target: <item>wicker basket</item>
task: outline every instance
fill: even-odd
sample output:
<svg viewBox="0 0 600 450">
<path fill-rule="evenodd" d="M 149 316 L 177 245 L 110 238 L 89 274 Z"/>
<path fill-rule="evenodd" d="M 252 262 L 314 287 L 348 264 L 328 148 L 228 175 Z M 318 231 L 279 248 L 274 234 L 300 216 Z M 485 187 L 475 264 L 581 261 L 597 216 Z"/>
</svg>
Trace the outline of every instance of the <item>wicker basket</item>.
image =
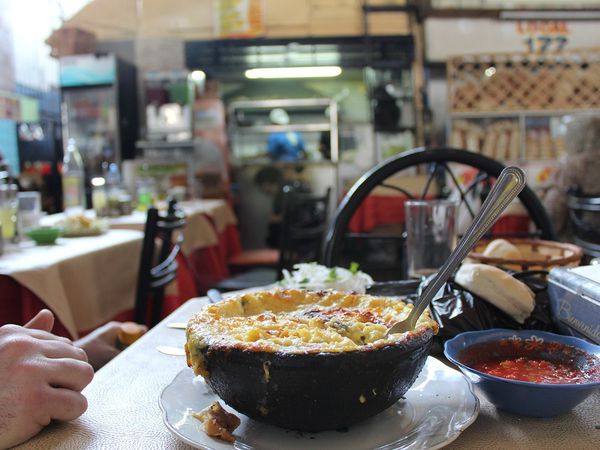
<svg viewBox="0 0 600 450">
<path fill-rule="evenodd" d="M 555 267 L 571 267 L 579 265 L 584 252 L 581 248 L 573 244 L 531 239 L 508 239 L 512 244 L 516 246 L 525 257 L 522 259 L 509 259 L 483 256 L 483 253 L 489 242 L 486 240 L 480 241 L 471 252 L 468 257 L 470 262 L 482 263 L 497 266 L 504 269 L 520 271 L 537 270 L 549 270 Z"/>
</svg>

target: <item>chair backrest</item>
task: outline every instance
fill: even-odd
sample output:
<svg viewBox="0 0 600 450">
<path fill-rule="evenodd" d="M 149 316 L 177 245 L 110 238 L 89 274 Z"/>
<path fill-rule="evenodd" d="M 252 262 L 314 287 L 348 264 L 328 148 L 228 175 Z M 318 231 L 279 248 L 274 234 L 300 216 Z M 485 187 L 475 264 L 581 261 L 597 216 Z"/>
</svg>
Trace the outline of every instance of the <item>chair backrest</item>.
<svg viewBox="0 0 600 450">
<path fill-rule="evenodd" d="M 325 195 L 318 195 L 298 192 L 284 187 L 283 209 L 280 244 L 280 255 L 278 269 L 280 275 L 282 269 L 291 270 L 295 263 L 320 260 L 322 249 L 323 236 L 326 230 L 329 210 L 331 188 L 327 188 Z"/>
<path fill-rule="evenodd" d="M 166 286 L 176 278 L 177 274 L 178 264 L 176 259 L 179 253 L 182 239 L 182 233 L 178 233 L 178 238 L 173 240 L 174 232 L 183 228 L 186 222 L 185 216 L 177 207 L 175 200 L 170 200 L 167 213 L 162 215 L 154 206 L 148 209 L 139 267 L 134 318 L 136 322 L 154 326 L 160 319 Z"/>
<path fill-rule="evenodd" d="M 328 266 L 345 265 L 352 261 L 360 262 L 364 270 L 368 269 L 359 258 L 369 256 L 376 270 L 381 270 L 381 279 L 398 279 L 405 272 L 402 266 L 404 250 L 402 234 L 403 224 L 389 232 L 382 232 L 377 235 L 360 232 L 348 232 L 351 220 L 359 208 L 377 186 L 399 191 L 398 202 L 383 212 L 388 216 L 403 216 L 403 203 L 406 198 L 431 198 L 431 188 L 448 180 L 458 189 L 461 201 L 465 204 L 472 218 L 474 212 L 466 199 L 471 196 L 474 188 L 479 184 L 485 184 L 492 178 L 497 178 L 505 167 L 502 163 L 479 154 L 464 150 L 448 148 L 417 148 L 387 159 L 364 174 L 352 187 L 339 205 L 325 237 L 325 245 L 323 263 Z M 534 192 L 527 185 L 518 196 L 538 231 L 537 236 L 543 239 L 555 240 L 554 229 L 543 206 Z M 428 176 L 424 177 L 422 189 L 417 196 L 386 182 L 391 176 L 406 169 L 415 170 L 417 166 L 428 167 Z M 456 165 L 469 166 L 477 171 L 476 179 L 468 186 L 461 186 L 456 175 L 452 170 Z M 447 191 L 447 187 L 439 185 L 438 194 Z"/>
</svg>

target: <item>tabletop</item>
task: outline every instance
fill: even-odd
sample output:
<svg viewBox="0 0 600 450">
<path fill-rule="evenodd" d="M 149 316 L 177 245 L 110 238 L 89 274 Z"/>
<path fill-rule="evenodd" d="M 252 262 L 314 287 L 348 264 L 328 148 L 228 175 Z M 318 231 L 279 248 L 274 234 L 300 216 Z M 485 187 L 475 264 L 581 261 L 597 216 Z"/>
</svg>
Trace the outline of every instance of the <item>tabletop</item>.
<svg viewBox="0 0 600 450">
<path fill-rule="evenodd" d="M 192 270 L 197 289 L 197 293 L 204 292 L 210 287 L 229 276 L 228 257 L 240 251 L 241 246 L 237 229 L 237 219 L 229 203 L 221 199 L 194 199 L 177 203 L 186 215 L 186 224 L 183 229 L 183 241 L 181 245 L 182 253 L 187 257 L 189 266 Z M 124 229 L 143 230 L 146 222 L 146 212 L 134 211 L 132 214 L 108 219 L 110 229 Z M 172 284 L 167 292 L 171 294 L 175 293 Z"/>
<path fill-rule="evenodd" d="M 59 238 L 55 245 L 37 246 L 31 241 L 25 241 L 18 245 L 6 249 L 4 255 L 0 256 L 0 275 L 10 276 L 38 296 L 47 306 L 51 308 L 72 336 L 78 336 L 78 331 L 91 329 L 109 320 L 117 314 L 133 307 L 141 246 L 143 236 L 142 232 L 130 230 L 110 230 L 98 236 L 71 238 Z"/>
<path fill-rule="evenodd" d="M 224 199 L 194 199 L 180 202 L 178 204 L 186 215 L 187 223 L 184 229 L 184 242 L 182 248 L 185 253 L 189 253 L 193 250 L 217 245 L 219 236 L 228 225 L 237 225 L 237 219 L 231 207 Z M 110 229 L 122 229 L 143 231 L 146 221 L 147 214 L 143 211 L 134 210 L 131 214 L 115 217 L 106 218 Z M 56 225 L 64 221 L 64 213 L 58 213 L 43 218 L 42 225 Z M 90 210 L 85 214 L 95 215 L 94 211 Z"/>
<path fill-rule="evenodd" d="M 51 448 L 56 449 L 190 449 L 187 445 L 173 437 L 163 423 L 158 401 L 160 393 L 186 365 L 184 356 L 173 356 L 161 353 L 157 350 L 158 346 L 183 346 L 185 339 L 184 330 L 169 328 L 167 324 L 185 322 L 207 302 L 206 298 L 190 300 L 123 352 L 97 373 L 93 381 L 84 391 L 89 403 L 88 411 L 78 419 L 68 423 L 54 423 L 37 436 L 18 448 L 23 449 Z M 447 448 L 464 449 L 505 449 L 509 448 L 550 450 L 568 448 L 575 449 L 600 448 L 600 391 L 598 391 L 569 413 L 558 418 L 540 419 L 521 417 L 499 412 L 479 394 L 481 409 L 478 419 Z"/>
<path fill-rule="evenodd" d="M 182 247 L 183 252 L 188 254 L 195 249 L 218 245 L 218 233 L 222 231 L 227 225 L 238 223 L 229 205 L 223 200 L 197 199 L 188 201 L 179 202 L 179 205 L 185 214 L 187 223 L 184 229 L 184 239 Z M 132 214 L 108 219 L 109 225 L 111 229 L 132 229 L 143 230 L 146 220 L 146 212 L 134 211 Z M 214 225 L 210 222 L 213 221 Z"/>
</svg>

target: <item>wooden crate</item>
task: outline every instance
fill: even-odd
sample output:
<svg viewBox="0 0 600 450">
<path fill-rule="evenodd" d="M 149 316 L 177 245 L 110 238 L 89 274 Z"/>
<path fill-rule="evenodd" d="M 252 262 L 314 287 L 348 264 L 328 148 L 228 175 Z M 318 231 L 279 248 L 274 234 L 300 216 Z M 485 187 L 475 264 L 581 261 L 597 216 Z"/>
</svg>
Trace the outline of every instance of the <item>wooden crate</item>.
<svg viewBox="0 0 600 450">
<path fill-rule="evenodd" d="M 314 36 L 349 36 L 361 34 L 363 29 L 363 24 L 361 6 L 360 0 L 309 0 L 309 35 Z"/>
<path fill-rule="evenodd" d="M 476 55 L 459 56 L 448 59 L 447 66 L 450 111 L 455 112 L 509 112 L 513 111 L 600 108 L 600 49 L 587 49 L 548 55 L 540 55 L 524 53 Z"/>
<path fill-rule="evenodd" d="M 403 35 L 410 34 L 410 23 L 408 14 L 404 12 L 388 12 L 386 13 L 381 13 L 369 14 L 368 21 L 369 33 L 372 35 Z"/>
<path fill-rule="evenodd" d="M 90 53 L 94 53 L 96 49 L 96 37 L 94 34 L 79 28 L 69 27 L 63 27 L 53 32 L 46 40 L 45 43 L 51 46 L 51 56 L 57 58 L 64 56 Z"/>
</svg>

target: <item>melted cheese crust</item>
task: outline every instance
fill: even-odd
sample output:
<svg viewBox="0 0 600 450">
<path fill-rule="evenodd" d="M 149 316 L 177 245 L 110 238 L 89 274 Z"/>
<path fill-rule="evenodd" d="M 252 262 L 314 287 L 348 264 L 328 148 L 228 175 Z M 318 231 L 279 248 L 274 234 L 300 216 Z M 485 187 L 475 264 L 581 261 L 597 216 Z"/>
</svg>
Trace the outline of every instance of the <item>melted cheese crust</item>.
<svg viewBox="0 0 600 450">
<path fill-rule="evenodd" d="M 189 321 L 186 333 L 188 362 L 198 373 L 203 373 L 202 352 L 209 347 L 228 348 L 239 348 L 254 351 L 300 353 L 343 352 L 378 347 L 403 341 L 408 333 L 401 333 L 385 336 L 388 329 L 394 322 L 404 319 L 412 309 L 411 305 L 397 299 L 345 293 L 332 291 L 308 291 L 287 289 L 270 292 L 257 292 L 236 296 L 215 304 L 207 305 Z M 438 324 L 425 313 L 419 318 L 415 332 L 421 332 L 428 328 L 437 334 Z"/>
</svg>

